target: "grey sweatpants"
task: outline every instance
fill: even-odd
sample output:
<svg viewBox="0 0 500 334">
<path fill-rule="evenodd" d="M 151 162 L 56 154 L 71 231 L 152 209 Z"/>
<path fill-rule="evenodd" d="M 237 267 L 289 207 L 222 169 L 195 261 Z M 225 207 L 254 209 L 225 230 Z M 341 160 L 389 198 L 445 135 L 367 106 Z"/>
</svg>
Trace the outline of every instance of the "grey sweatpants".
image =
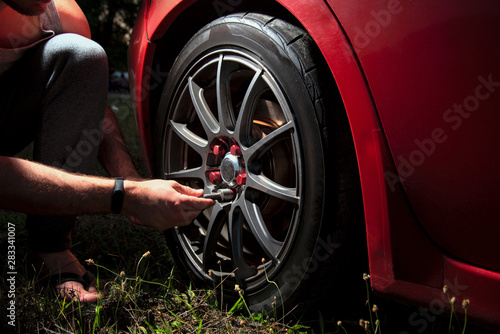
<svg viewBox="0 0 500 334">
<path fill-rule="evenodd" d="M 0 77 L 0 156 L 14 156 L 34 140 L 33 160 L 49 165 L 59 167 L 71 172 L 92 173 L 96 164 L 102 122 L 107 98 L 108 74 L 107 58 L 104 51 L 97 43 L 76 34 L 57 35 L 31 50 L 12 68 Z M 71 246 L 71 232 L 75 226 L 75 217 L 47 216 L 29 216 L 26 223 L 28 231 L 30 248 L 36 251 L 49 252 L 61 251 Z"/>
</svg>

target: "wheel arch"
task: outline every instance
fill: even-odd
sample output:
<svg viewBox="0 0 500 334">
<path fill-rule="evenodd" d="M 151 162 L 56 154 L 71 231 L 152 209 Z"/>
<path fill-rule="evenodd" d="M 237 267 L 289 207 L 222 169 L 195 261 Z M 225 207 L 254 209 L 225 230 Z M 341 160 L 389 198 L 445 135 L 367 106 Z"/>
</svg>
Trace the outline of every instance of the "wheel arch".
<svg viewBox="0 0 500 334">
<path fill-rule="evenodd" d="M 300 25 L 300 24 L 288 10 L 276 1 L 256 0 L 185 0 L 183 1 L 175 1 L 152 2 L 152 5 L 156 4 L 156 8 L 150 8 L 147 26 L 147 33 L 150 44 L 148 48 L 150 67 L 160 73 L 167 73 L 178 55 L 184 46 L 194 34 L 206 25 L 219 17 L 233 13 L 253 11 L 279 17 Z M 154 129 L 154 121 L 156 116 L 157 104 L 160 99 L 165 81 L 164 79 L 160 85 L 155 85 L 154 89 L 149 89 L 147 118 L 149 123 L 148 129 Z M 151 160 L 152 154 L 147 154 L 147 160 Z M 146 132 L 144 136 L 150 136 Z M 146 148 L 148 152 L 152 148 Z"/>
</svg>

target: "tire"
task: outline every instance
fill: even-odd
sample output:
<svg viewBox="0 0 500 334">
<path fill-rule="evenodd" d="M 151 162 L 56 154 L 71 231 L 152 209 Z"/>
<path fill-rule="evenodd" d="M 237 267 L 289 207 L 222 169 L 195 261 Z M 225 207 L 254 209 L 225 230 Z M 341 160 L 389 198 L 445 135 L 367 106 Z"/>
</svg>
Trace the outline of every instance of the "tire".
<svg viewBox="0 0 500 334">
<path fill-rule="evenodd" d="M 212 208 L 203 212 L 190 226 L 172 229 L 165 234 L 175 260 L 198 286 L 212 288 L 222 282 L 224 303 L 232 303 L 239 297 L 234 285 L 243 289 L 246 301 L 253 312 L 272 311 L 274 301 L 288 310 L 304 300 L 304 293 L 309 294 L 316 280 L 325 277 L 324 264 L 339 262 L 335 258 L 348 233 L 349 212 L 342 203 L 350 200 L 345 194 L 345 183 L 356 183 L 356 167 L 344 161 L 354 156 L 347 121 L 331 77 L 310 36 L 300 28 L 279 19 L 259 14 L 237 14 L 215 20 L 201 30 L 186 44 L 173 65 L 159 105 L 155 134 L 159 176 L 197 188 L 203 188 L 207 194 L 220 189 L 231 189 L 234 197 L 230 202 L 219 202 Z M 330 128 L 336 133 L 327 135 Z"/>
</svg>

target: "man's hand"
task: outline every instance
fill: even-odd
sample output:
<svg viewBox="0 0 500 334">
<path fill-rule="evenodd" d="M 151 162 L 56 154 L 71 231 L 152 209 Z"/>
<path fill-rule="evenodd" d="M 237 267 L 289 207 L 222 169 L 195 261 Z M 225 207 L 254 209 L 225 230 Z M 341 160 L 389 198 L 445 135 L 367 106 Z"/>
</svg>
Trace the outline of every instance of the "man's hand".
<svg viewBox="0 0 500 334">
<path fill-rule="evenodd" d="M 199 198 L 203 193 L 202 189 L 194 189 L 180 184 L 174 181 L 160 180 L 151 180 L 139 182 L 129 181 L 125 180 L 125 198 L 123 212 L 131 217 L 132 221 L 138 224 L 148 226 L 162 231 L 177 226 L 182 226 L 187 225 L 198 216 L 201 211 L 214 205 L 214 200 Z"/>
</svg>

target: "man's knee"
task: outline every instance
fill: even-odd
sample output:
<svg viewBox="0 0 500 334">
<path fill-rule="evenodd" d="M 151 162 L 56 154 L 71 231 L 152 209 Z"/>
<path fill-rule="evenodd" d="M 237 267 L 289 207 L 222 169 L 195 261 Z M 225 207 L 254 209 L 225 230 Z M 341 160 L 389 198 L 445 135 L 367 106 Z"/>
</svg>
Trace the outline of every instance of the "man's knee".
<svg viewBox="0 0 500 334">
<path fill-rule="evenodd" d="M 107 81 L 106 78 L 108 74 L 108 67 L 106 54 L 103 48 L 95 42 L 80 35 L 69 33 L 54 36 L 48 41 L 44 48 L 49 55 L 49 59 L 53 57 L 63 61 L 57 62 L 58 66 L 64 65 L 65 68 L 70 67 L 72 71 L 81 72 L 83 76 L 92 77 L 93 80 L 97 80 L 102 76 L 103 80 Z"/>
</svg>

